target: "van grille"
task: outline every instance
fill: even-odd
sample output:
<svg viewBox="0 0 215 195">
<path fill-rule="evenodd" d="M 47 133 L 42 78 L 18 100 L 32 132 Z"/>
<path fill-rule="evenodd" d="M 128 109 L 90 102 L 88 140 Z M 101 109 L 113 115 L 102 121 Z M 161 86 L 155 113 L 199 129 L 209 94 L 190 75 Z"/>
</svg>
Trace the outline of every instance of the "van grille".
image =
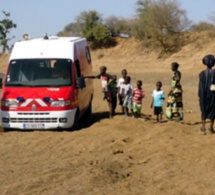
<svg viewBox="0 0 215 195">
<path fill-rule="evenodd" d="M 13 123 L 57 123 L 57 118 L 10 118 L 10 121 Z"/>
</svg>

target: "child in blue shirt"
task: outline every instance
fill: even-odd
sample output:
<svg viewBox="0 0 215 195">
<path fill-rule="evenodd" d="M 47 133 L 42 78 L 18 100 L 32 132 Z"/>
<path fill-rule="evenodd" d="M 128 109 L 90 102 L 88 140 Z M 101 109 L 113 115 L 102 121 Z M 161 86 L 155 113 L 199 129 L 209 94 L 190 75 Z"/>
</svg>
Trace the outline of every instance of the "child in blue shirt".
<svg viewBox="0 0 215 195">
<path fill-rule="evenodd" d="M 152 95 L 152 99 L 151 108 L 155 107 L 154 108 L 154 114 L 155 114 L 157 118 L 157 122 L 161 123 L 162 119 L 163 109 L 163 105 L 165 97 L 165 95 L 163 91 L 161 90 L 162 84 L 161 80 L 160 82 L 159 80 L 156 84 L 156 88 L 157 89 L 153 90 Z"/>
</svg>

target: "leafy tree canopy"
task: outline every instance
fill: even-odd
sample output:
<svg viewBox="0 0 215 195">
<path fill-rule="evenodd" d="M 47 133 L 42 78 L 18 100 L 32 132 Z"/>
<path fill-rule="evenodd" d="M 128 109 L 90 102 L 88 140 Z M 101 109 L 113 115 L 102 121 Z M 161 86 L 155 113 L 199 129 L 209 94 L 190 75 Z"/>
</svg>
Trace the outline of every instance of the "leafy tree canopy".
<svg viewBox="0 0 215 195">
<path fill-rule="evenodd" d="M 6 13 L 4 10 L 3 13 L 5 17 L 5 19 L 0 20 L 0 44 L 2 47 L 2 52 L 3 54 L 6 50 L 7 48 L 9 51 L 8 41 L 12 39 L 13 38 L 15 37 L 9 38 L 8 39 L 8 34 L 9 34 L 11 29 L 14 28 L 16 28 L 17 25 L 11 20 L 9 19 L 10 15 L 10 13 Z"/>
<path fill-rule="evenodd" d="M 180 9 L 179 3 L 175 0 L 139 0 L 137 3 L 138 9 L 137 7 L 137 11 L 139 18 L 139 23 L 141 23 L 141 27 L 139 30 L 141 35 L 144 35 L 145 40 L 150 41 L 151 45 L 163 47 L 163 51 L 168 51 L 175 50 L 180 44 L 180 33 L 190 26 L 190 22 L 187 18 L 185 10 Z"/>
</svg>

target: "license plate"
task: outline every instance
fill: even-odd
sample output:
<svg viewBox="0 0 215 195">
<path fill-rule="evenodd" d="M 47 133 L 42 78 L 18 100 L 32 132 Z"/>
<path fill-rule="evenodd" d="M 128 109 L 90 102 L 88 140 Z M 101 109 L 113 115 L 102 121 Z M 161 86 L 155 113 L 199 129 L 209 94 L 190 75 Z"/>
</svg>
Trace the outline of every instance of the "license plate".
<svg viewBox="0 0 215 195">
<path fill-rule="evenodd" d="M 45 127 L 45 125 L 43 124 L 23 124 L 23 128 L 26 129 L 44 129 Z"/>
</svg>

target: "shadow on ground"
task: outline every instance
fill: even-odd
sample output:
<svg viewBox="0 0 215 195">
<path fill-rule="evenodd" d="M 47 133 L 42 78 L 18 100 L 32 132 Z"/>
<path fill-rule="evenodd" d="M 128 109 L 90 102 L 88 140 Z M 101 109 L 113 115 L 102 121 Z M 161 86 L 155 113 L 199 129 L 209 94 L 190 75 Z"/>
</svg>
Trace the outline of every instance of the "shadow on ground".
<svg viewBox="0 0 215 195">
<path fill-rule="evenodd" d="M 109 118 L 109 112 L 95 112 L 97 113 L 92 113 L 92 114 L 91 118 L 81 118 L 79 122 L 79 130 L 84 129 L 82 128 L 87 128 L 96 123 L 102 120 L 102 119 L 106 119 Z"/>
</svg>

